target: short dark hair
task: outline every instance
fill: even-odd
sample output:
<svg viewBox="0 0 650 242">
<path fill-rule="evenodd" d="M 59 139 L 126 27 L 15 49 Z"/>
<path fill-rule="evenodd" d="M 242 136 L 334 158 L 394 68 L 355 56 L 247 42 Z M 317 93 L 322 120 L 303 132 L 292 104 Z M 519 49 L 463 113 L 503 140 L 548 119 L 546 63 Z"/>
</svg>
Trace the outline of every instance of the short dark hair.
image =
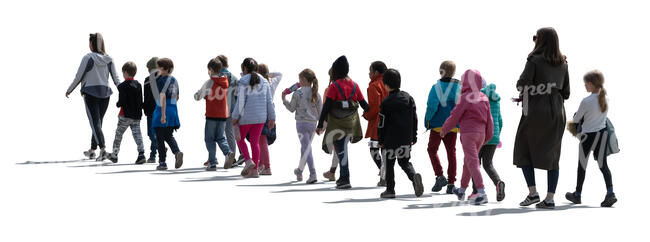
<svg viewBox="0 0 650 242">
<path fill-rule="evenodd" d="M 398 70 L 392 68 L 387 70 L 384 74 L 383 79 L 383 83 L 387 86 L 393 89 L 399 89 L 401 85 L 401 76 Z"/>
<path fill-rule="evenodd" d="M 224 55 L 220 55 L 216 57 L 216 58 L 220 60 L 224 68 L 225 67 L 229 67 L 228 62 L 228 58 Z"/>
<path fill-rule="evenodd" d="M 162 58 L 157 60 L 157 66 L 169 72 L 170 73 L 172 73 L 174 66 L 174 65 L 171 59 L 167 58 Z"/>
<path fill-rule="evenodd" d="M 387 68 L 386 64 L 384 62 L 380 61 L 375 61 L 374 63 L 373 61 L 370 67 L 372 70 L 377 72 L 381 74 L 383 74 L 386 72 Z"/>
<path fill-rule="evenodd" d="M 222 68 L 223 68 L 222 63 L 218 58 L 213 58 L 215 59 L 211 59 L 207 65 L 207 67 L 215 73 L 220 73 Z"/>
<path fill-rule="evenodd" d="M 134 77 L 136 75 L 137 71 L 137 67 L 135 63 L 130 61 L 128 62 L 126 62 L 122 67 L 122 72 L 126 72 L 130 77 Z"/>
<path fill-rule="evenodd" d="M 157 67 L 157 63 L 156 63 L 158 59 L 158 57 L 152 57 L 147 63 L 146 65 L 149 71 L 155 70 Z"/>
<path fill-rule="evenodd" d="M 441 63 L 439 70 L 442 77 L 447 77 L 452 78 L 454 75 L 455 74 L 456 66 L 454 62 L 449 60 L 446 60 Z"/>
</svg>

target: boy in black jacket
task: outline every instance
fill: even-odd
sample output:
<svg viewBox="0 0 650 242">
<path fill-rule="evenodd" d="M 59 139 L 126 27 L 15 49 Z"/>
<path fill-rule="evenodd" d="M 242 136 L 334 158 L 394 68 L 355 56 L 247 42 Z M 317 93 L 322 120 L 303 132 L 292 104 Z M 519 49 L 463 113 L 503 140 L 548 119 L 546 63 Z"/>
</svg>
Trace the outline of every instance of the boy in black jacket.
<svg viewBox="0 0 650 242">
<path fill-rule="evenodd" d="M 118 85 L 119 97 L 117 103 L 117 107 L 120 107 L 119 119 L 114 141 L 113 146 L 113 153 L 109 154 L 109 159 L 114 163 L 118 163 L 118 155 L 123 134 L 127 128 L 131 128 L 134 139 L 136 142 L 139 154 L 135 164 L 144 164 L 146 160 L 144 153 L 144 147 L 140 127 L 140 120 L 142 116 L 143 103 L 142 90 L 140 83 L 133 79 L 137 71 L 136 65 L 132 62 L 128 62 L 123 65 L 122 70 L 125 81 Z"/>
<path fill-rule="evenodd" d="M 153 112 L 156 106 L 156 100 L 155 102 L 153 91 L 149 81 L 155 82 L 157 77 L 157 63 L 158 57 L 152 57 L 147 63 L 147 68 L 149 72 L 150 76 L 146 77 L 144 81 L 144 102 L 143 106 L 144 112 L 147 118 L 147 134 L 151 143 L 150 150 L 150 155 L 147 161 L 149 163 L 156 163 L 157 146 L 157 139 L 155 131 L 152 127 L 152 118 Z"/>
<path fill-rule="evenodd" d="M 421 175 L 416 173 L 411 163 L 409 162 L 411 146 L 415 144 L 417 140 L 417 118 L 415 100 L 406 92 L 400 91 L 401 81 L 400 73 L 394 69 L 388 69 L 383 76 L 383 82 L 389 94 L 382 102 L 380 106 L 378 131 L 379 147 L 383 148 L 383 155 L 386 159 L 386 190 L 379 196 L 382 198 L 395 198 L 395 194 L 394 167 L 396 160 L 412 182 L 415 192 L 415 196 L 420 197 L 423 193 L 423 187 Z"/>
</svg>

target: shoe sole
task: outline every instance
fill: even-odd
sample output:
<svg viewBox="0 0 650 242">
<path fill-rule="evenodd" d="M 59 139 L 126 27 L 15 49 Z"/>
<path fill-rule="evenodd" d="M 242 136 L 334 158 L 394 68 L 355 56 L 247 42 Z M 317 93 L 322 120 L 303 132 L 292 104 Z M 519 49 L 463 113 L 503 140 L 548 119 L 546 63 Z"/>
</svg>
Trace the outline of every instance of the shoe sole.
<svg viewBox="0 0 650 242">
<path fill-rule="evenodd" d="M 139 160 L 134 163 L 137 165 L 141 165 L 146 163 L 146 160 Z"/>
<path fill-rule="evenodd" d="M 163 171 L 168 170 L 168 168 L 166 167 L 164 168 L 156 168 L 156 170 Z"/>
<path fill-rule="evenodd" d="M 424 189 L 421 176 L 420 174 L 415 174 L 414 179 L 414 186 L 415 196 L 418 197 L 422 196 Z"/>
<path fill-rule="evenodd" d="M 601 204 L 601 207 L 611 207 L 618 201 L 615 197 L 614 200 L 610 203 L 605 204 Z"/>
<path fill-rule="evenodd" d="M 179 169 L 182 166 L 183 162 L 183 152 L 178 152 L 180 153 L 176 154 L 175 169 Z"/>
<path fill-rule="evenodd" d="M 214 168 L 207 168 L 206 171 L 215 171 L 218 169 Z"/>
<path fill-rule="evenodd" d="M 306 184 L 314 184 L 318 181 L 316 179 L 314 180 L 310 180 L 306 181 Z"/>
<path fill-rule="evenodd" d="M 254 163 L 250 164 L 246 164 L 243 169 L 241 173 L 242 176 L 247 176 L 249 172 L 253 169 L 254 169 Z"/>
<path fill-rule="evenodd" d="M 579 201 L 575 200 L 575 195 L 574 197 L 572 193 L 569 193 L 565 194 L 565 199 L 566 199 L 574 204 L 581 204 L 581 201 Z"/>
<path fill-rule="evenodd" d="M 531 200 L 528 204 L 524 203 L 523 202 L 518 205 L 523 206 L 525 207 L 528 206 L 541 202 L 541 199 L 537 199 L 535 200 Z"/>
<path fill-rule="evenodd" d="M 497 192 L 497 201 L 499 202 L 504 200 L 505 198 L 505 184 L 504 182 L 500 182 L 498 185 Z"/>
<path fill-rule="evenodd" d="M 227 169 L 232 168 L 234 162 L 235 157 L 234 153 L 230 153 L 224 165 L 224 169 Z"/>
<path fill-rule="evenodd" d="M 340 185 L 336 187 L 336 189 L 340 189 L 342 190 L 346 189 L 350 189 L 352 188 L 350 184 L 346 184 L 344 185 Z"/>
<path fill-rule="evenodd" d="M 388 195 L 382 196 L 380 194 L 380 198 L 385 199 L 392 199 L 396 198 L 396 195 L 394 194 L 390 195 Z"/>
</svg>

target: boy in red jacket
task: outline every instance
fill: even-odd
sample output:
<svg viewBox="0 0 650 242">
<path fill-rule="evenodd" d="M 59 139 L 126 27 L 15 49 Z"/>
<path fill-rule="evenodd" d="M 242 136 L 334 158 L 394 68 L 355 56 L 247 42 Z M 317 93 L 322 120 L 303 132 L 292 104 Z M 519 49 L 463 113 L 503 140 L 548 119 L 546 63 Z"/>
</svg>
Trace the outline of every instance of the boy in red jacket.
<svg viewBox="0 0 650 242">
<path fill-rule="evenodd" d="M 220 149 L 226 157 L 226 161 L 224 165 L 226 169 L 231 167 L 234 161 L 235 155 L 230 149 L 225 136 L 225 128 L 226 122 L 229 116 L 227 101 L 227 90 L 229 85 L 227 77 L 221 73 L 222 63 L 216 58 L 210 60 L 207 66 L 210 80 L 206 81 L 200 90 L 194 96 L 195 100 L 205 99 L 206 105 L 205 143 L 208 151 L 208 166 L 205 171 L 216 171 L 217 167 L 216 150 L 217 143 Z"/>
</svg>

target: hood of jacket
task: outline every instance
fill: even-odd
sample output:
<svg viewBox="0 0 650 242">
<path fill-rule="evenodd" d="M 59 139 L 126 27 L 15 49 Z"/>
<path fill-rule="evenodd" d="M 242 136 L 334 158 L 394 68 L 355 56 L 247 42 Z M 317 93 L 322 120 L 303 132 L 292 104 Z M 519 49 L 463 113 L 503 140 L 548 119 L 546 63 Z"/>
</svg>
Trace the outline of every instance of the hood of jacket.
<svg viewBox="0 0 650 242">
<path fill-rule="evenodd" d="M 411 98 L 409 94 L 398 89 L 391 92 L 390 92 L 388 97 L 384 100 L 386 100 L 390 99 L 390 102 L 384 102 L 381 104 L 386 106 L 383 108 L 386 108 L 390 110 L 407 109 L 411 107 L 412 103 L 411 102 Z"/>
<path fill-rule="evenodd" d="M 95 65 L 100 66 L 106 66 L 113 61 L 111 57 L 108 55 L 104 55 L 99 53 L 93 52 L 92 52 L 87 55 L 90 56 L 93 60 Z"/>
<path fill-rule="evenodd" d="M 210 79 L 213 80 L 216 85 L 217 86 L 225 89 L 226 88 L 228 87 L 228 78 L 225 76 L 211 76 Z"/>
<path fill-rule="evenodd" d="M 478 70 L 470 69 L 463 74 L 461 79 L 462 81 L 462 89 L 461 93 L 474 92 L 478 92 L 481 90 L 483 78 Z"/>
<path fill-rule="evenodd" d="M 482 91 L 488 98 L 488 100 L 495 102 L 500 101 L 501 97 L 500 96 L 496 91 L 496 85 L 494 84 L 490 84 L 488 85 L 482 89 Z"/>
</svg>

